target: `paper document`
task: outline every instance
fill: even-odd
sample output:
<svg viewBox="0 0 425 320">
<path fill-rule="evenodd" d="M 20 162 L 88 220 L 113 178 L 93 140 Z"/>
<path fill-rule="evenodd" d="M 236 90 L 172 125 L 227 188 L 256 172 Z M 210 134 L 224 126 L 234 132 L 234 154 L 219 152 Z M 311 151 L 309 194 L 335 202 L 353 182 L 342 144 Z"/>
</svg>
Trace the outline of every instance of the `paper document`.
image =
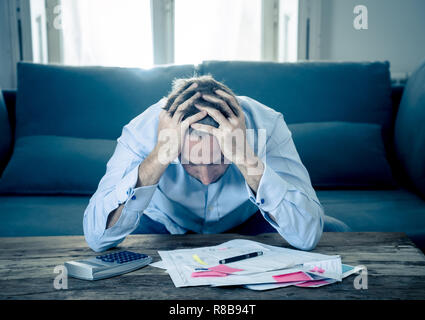
<svg viewBox="0 0 425 320">
<path fill-rule="evenodd" d="M 216 286 L 239 285 L 267 283 L 277 283 L 285 274 L 303 272 L 307 275 L 311 273 L 331 277 L 336 280 L 341 279 L 342 269 L 337 263 L 341 264 L 340 256 L 332 256 L 272 246 L 249 240 L 235 239 L 216 246 L 158 252 L 163 262 L 162 267 L 166 268 L 175 286 L 180 287 L 209 285 Z M 254 252 L 263 251 L 262 255 L 226 264 L 226 266 L 238 270 L 230 273 L 218 270 L 220 260 Z M 203 270 L 208 273 L 202 274 Z M 212 272 L 222 272 L 218 274 Z"/>
<path fill-rule="evenodd" d="M 155 262 L 154 262 L 150 264 L 150 266 L 162 269 L 167 269 L 162 260 L 160 260 Z"/>
</svg>

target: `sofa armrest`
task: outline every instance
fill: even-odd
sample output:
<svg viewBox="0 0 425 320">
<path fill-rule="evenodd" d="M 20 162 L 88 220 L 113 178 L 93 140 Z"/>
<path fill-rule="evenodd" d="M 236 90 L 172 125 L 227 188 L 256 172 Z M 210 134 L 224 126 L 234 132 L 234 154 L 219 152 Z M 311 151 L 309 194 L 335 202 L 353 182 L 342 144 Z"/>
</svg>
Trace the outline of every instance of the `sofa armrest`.
<svg viewBox="0 0 425 320">
<path fill-rule="evenodd" d="M 410 181 L 422 197 L 425 198 L 425 102 L 425 63 L 423 63 L 410 77 L 406 85 L 400 104 L 395 125 L 394 139 L 397 156 L 400 163 Z"/>
<path fill-rule="evenodd" d="M 10 127 L 9 117 L 5 102 L 3 96 L 3 91 L 0 90 L 0 177 L 10 158 L 11 152 L 12 142 L 11 125 Z"/>
</svg>

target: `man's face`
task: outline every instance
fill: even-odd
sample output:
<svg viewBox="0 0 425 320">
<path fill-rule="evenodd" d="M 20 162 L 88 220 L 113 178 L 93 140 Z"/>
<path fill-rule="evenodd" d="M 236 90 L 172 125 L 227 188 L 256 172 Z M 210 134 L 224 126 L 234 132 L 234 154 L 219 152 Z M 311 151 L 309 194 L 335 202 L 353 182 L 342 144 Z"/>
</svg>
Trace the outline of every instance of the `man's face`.
<svg viewBox="0 0 425 320">
<path fill-rule="evenodd" d="M 192 133 L 185 136 L 184 142 L 180 158 L 182 164 L 187 173 L 205 185 L 208 185 L 217 181 L 223 176 L 229 165 L 229 161 L 226 161 L 222 153 L 217 140 L 214 136 L 194 131 Z"/>
</svg>

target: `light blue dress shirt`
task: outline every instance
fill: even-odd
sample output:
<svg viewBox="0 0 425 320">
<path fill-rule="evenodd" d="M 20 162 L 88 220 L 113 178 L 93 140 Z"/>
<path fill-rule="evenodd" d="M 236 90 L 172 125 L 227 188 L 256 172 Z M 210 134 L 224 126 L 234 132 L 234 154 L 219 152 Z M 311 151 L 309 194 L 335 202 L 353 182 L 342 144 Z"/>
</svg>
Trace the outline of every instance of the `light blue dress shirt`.
<svg viewBox="0 0 425 320">
<path fill-rule="evenodd" d="M 136 188 L 138 177 L 138 167 L 154 148 L 157 140 L 158 116 L 166 102 L 165 97 L 150 107 L 124 127 L 113 155 L 107 164 L 107 170 L 89 204 L 84 214 L 83 224 L 86 241 L 94 251 L 103 251 L 117 245 L 138 226 L 141 215 L 145 214 L 154 220 L 163 224 L 171 234 L 183 234 L 190 230 L 199 233 L 221 233 L 242 223 L 259 210 L 267 221 L 294 247 L 305 250 L 314 249 L 322 234 L 324 217 L 323 209 L 311 184 L 308 172 L 302 163 L 294 145 L 291 134 L 281 114 L 251 98 L 238 95 L 237 99 L 245 114 L 246 126 L 253 134 L 248 135 L 248 141 L 265 164 L 265 169 L 255 196 L 236 166 L 232 163 L 225 173 L 218 181 L 206 186 L 188 174 L 177 159 L 166 169 L 158 184 Z M 121 204 L 125 204 L 118 221 L 111 227 L 106 230 L 107 216 Z M 262 130 L 265 134 L 265 143 L 261 144 L 261 135 L 256 133 Z M 277 223 L 272 220 L 269 214 L 274 216 Z"/>
</svg>

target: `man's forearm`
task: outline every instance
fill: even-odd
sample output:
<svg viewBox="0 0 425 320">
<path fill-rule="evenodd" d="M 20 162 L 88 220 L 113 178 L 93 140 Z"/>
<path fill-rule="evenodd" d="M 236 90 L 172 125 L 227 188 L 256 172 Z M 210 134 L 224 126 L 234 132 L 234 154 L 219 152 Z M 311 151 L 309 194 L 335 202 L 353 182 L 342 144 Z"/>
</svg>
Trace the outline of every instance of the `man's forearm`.
<svg viewBox="0 0 425 320">
<path fill-rule="evenodd" d="M 263 175 L 264 171 L 264 163 L 258 157 L 254 156 L 244 162 L 237 165 L 240 171 L 244 177 L 247 183 L 255 195 L 257 193 L 261 179 Z M 276 219 L 273 215 L 269 213 L 270 218 L 277 223 Z"/>
<path fill-rule="evenodd" d="M 264 163 L 257 156 L 253 155 L 248 158 L 247 156 L 244 161 L 236 164 L 238 168 L 244 177 L 247 183 L 250 187 L 252 191 L 256 194 L 264 171 Z"/>
<path fill-rule="evenodd" d="M 136 188 L 139 187 L 154 185 L 158 183 L 161 177 L 168 165 L 165 165 L 160 162 L 158 156 L 158 148 L 155 148 L 145 159 L 139 166 L 138 173 L 138 179 L 136 184 Z M 110 228 L 115 225 L 121 215 L 124 205 L 122 203 L 118 208 L 111 212 L 108 216 L 106 228 Z"/>
<path fill-rule="evenodd" d="M 244 177 L 246 182 L 254 193 L 257 193 L 258 188 L 260 184 L 261 179 L 262 175 L 263 177 L 264 165 L 260 159 L 256 158 L 257 159 L 252 159 L 253 162 L 247 162 L 241 163 L 237 165 L 240 171 Z"/>
<path fill-rule="evenodd" d="M 163 164 L 159 159 L 159 153 L 160 147 L 156 146 L 152 151 L 139 166 L 138 175 L 138 180 L 136 186 L 137 187 L 147 186 L 154 185 L 158 183 L 162 175 L 170 163 Z"/>
</svg>

